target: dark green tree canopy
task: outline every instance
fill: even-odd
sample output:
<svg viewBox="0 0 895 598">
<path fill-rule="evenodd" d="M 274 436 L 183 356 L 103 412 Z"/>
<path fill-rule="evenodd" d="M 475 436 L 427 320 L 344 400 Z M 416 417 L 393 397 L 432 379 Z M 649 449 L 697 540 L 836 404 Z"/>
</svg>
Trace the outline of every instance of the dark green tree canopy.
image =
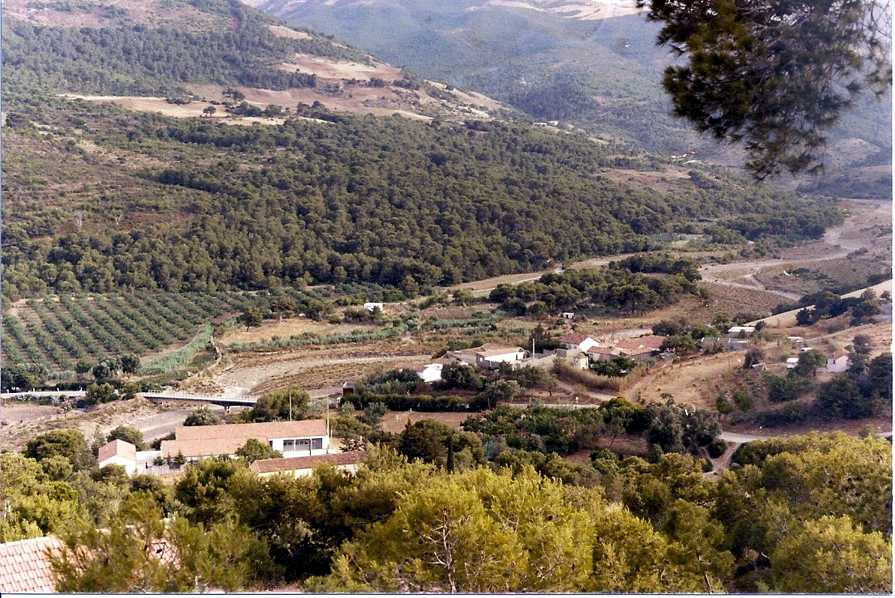
<svg viewBox="0 0 895 598">
<path fill-rule="evenodd" d="M 816 172 L 823 168 L 818 155 L 826 140 L 825 133 L 864 91 L 883 95 L 891 84 L 889 7 L 869 0 L 638 0 L 638 5 L 649 7 L 648 19 L 665 22 L 657 41 L 690 58 L 686 65 L 667 67 L 663 84 L 673 99 L 675 113 L 692 121 L 699 130 L 728 141 L 742 142 L 749 156 L 747 167 L 759 178 L 783 172 Z"/>
</svg>

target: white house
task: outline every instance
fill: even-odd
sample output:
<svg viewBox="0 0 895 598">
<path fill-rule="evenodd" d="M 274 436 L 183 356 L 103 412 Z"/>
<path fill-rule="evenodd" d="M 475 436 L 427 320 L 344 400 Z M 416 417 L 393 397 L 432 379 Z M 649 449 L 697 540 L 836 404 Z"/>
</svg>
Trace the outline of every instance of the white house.
<svg viewBox="0 0 895 598">
<path fill-rule="evenodd" d="M 137 451 L 135 445 L 118 439 L 111 441 L 99 448 L 97 458 L 99 468 L 111 465 L 121 465 L 129 475 L 134 475 L 145 471 L 150 467 L 155 459 L 161 455 L 161 451 Z"/>
<path fill-rule="evenodd" d="M 100 468 L 111 465 L 118 465 L 124 467 L 128 474 L 133 475 L 136 471 L 136 446 L 123 440 L 114 439 L 98 449 L 98 465 Z"/>
<path fill-rule="evenodd" d="M 476 366 L 482 368 L 496 368 L 502 363 L 513 365 L 524 360 L 525 354 L 525 350 L 519 347 L 509 346 L 487 343 L 474 350 Z"/>
<path fill-rule="evenodd" d="M 363 308 L 371 313 L 378 309 L 379 311 L 383 311 L 385 305 L 381 302 L 368 302 L 363 304 Z"/>
<path fill-rule="evenodd" d="M 562 318 L 568 320 L 573 320 L 575 316 L 575 312 L 562 312 L 561 315 Z"/>
<path fill-rule="evenodd" d="M 331 447 L 326 420 L 316 419 L 311 420 L 201 426 L 179 427 L 175 429 L 175 439 L 162 441 L 161 446 L 161 456 L 167 459 L 182 455 L 190 462 L 206 457 L 223 456 L 231 456 L 250 439 L 256 439 L 282 454 L 284 458 L 323 455 L 336 451 Z"/>
<path fill-rule="evenodd" d="M 832 373 L 841 373 L 847 371 L 851 364 L 848 352 L 840 351 L 828 357 L 825 371 Z"/>
<path fill-rule="evenodd" d="M 799 358 L 797 357 L 790 357 L 788 358 L 787 358 L 785 363 L 787 369 L 793 369 L 797 366 L 799 362 Z"/>
<path fill-rule="evenodd" d="M 574 333 L 570 333 L 563 336 L 559 339 L 565 349 L 578 351 L 584 353 L 593 347 L 600 347 L 600 343 L 589 335 Z"/>
<path fill-rule="evenodd" d="M 356 473 L 358 466 L 366 460 L 367 455 L 366 451 L 347 451 L 349 452 L 335 453 L 318 456 L 310 456 L 259 460 L 252 463 L 249 468 L 263 478 L 280 474 L 296 477 L 311 476 L 315 468 L 323 466 L 332 466 L 337 470 L 352 473 Z"/>
<path fill-rule="evenodd" d="M 432 383 L 442 381 L 442 374 L 443 364 L 439 363 L 432 363 L 424 366 L 421 370 L 417 370 L 417 373 L 422 380 L 427 383 Z"/>
</svg>

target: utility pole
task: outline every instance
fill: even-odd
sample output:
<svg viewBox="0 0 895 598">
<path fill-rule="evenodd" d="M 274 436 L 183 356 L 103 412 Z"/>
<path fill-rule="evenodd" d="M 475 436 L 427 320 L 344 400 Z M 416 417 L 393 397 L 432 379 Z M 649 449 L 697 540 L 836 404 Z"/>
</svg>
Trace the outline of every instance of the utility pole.
<svg viewBox="0 0 895 598">
<path fill-rule="evenodd" d="M 288 392 L 289 402 L 289 421 L 292 421 L 292 404 L 291 387 Z"/>
</svg>

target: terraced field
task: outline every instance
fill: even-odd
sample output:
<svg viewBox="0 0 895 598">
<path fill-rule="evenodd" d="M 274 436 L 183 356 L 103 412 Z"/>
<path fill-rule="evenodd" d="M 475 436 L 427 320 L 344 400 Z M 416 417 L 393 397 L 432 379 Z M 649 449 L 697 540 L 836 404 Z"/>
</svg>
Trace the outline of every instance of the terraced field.
<svg viewBox="0 0 895 598">
<path fill-rule="evenodd" d="M 71 371 L 78 361 L 93 363 L 102 359 L 126 354 L 147 355 L 187 341 L 209 322 L 226 315 L 238 313 L 255 300 L 252 295 L 241 293 L 182 293 L 142 292 L 116 295 L 62 296 L 38 299 L 34 298 L 18 303 L 3 316 L 2 357 L 4 364 L 19 363 L 39 364 L 59 376 Z"/>
</svg>

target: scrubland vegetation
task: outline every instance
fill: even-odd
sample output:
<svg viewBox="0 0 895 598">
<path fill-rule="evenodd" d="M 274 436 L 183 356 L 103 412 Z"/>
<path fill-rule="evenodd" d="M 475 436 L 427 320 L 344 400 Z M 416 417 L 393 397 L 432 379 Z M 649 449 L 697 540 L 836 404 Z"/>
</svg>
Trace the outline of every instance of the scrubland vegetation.
<svg viewBox="0 0 895 598">
<path fill-rule="evenodd" d="M 605 449 L 593 452 L 591 465 L 571 465 L 549 450 L 505 449 L 492 460 L 491 440 L 482 445 L 479 433 L 453 431 L 421 421 L 403 432 L 398 449 L 373 449 L 368 462 L 354 477 L 323 468 L 310 478 L 258 478 L 239 461 L 209 461 L 187 467 L 173 487 L 143 475 L 130 479 L 114 467 L 95 470 L 87 442 L 75 432 L 57 431 L 34 439 L 22 454 L 0 454 L 6 514 L 0 521 L 0 541 L 50 533 L 60 534 L 68 547 L 52 560 L 60 589 L 70 591 L 261 589 L 288 582 L 311 591 L 748 591 L 887 592 L 891 586 L 891 449 L 885 440 L 837 435 L 813 435 L 746 444 L 734 457 L 735 466 L 717 479 L 705 478 L 699 461 L 680 453 L 621 459 Z M 158 560 L 138 547 L 163 539 L 180 559 Z M 428 453 L 434 438 L 449 443 L 447 453 Z"/>
</svg>

